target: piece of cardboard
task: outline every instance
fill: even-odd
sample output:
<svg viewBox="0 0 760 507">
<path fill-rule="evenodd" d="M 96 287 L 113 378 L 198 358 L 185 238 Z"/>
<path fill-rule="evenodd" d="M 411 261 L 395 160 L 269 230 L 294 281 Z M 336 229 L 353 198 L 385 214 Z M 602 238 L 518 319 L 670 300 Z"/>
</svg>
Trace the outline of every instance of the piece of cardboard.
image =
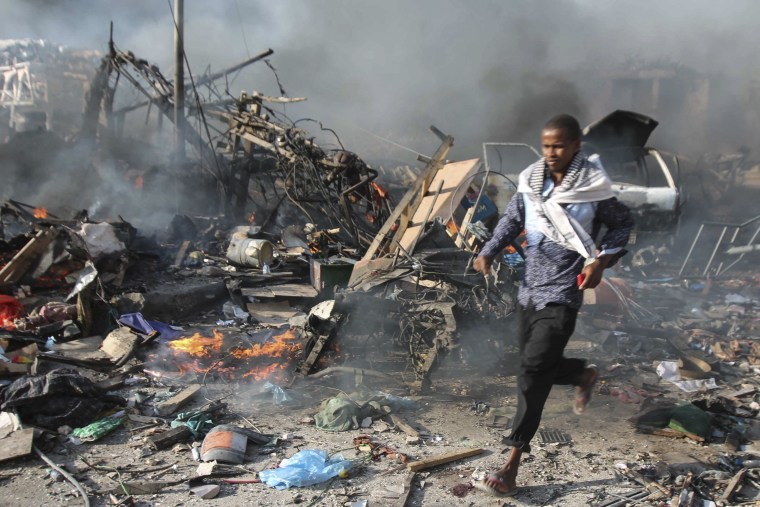
<svg viewBox="0 0 760 507">
<path fill-rule="evenodd" d="M 32 453 L 33 445 L 34 431 L 31 427 L 15 431 L 6 437 L 0 440 L 0 462 L 19 457 L 26 456 Z"/>
</svg>

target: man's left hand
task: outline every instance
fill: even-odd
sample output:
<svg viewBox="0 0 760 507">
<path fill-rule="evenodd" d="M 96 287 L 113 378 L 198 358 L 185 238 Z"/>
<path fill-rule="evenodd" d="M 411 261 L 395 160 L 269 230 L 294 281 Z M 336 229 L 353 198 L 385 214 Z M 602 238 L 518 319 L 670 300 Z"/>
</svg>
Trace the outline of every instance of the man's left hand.
<svg viewBox="0 0 760 507">
<path fill-rule="evenodd" d="M 597 257 L 592 263 L 587 265 L 583 268 L 582 273 L 584 275 L 584 279 L 579 287 L 581 290 L 588 289 L 592 289 L 598 286 L 601 282 L 604 270 L 609 262 L 610 256 Z"/>
</svg>

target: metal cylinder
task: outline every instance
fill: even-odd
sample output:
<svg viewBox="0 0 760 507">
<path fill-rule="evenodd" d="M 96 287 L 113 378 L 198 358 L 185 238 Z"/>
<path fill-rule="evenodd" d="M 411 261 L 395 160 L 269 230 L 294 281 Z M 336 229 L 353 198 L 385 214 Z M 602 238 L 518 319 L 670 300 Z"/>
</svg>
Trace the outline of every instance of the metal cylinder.
<svg viewBox="0 0 760 507">
<path fill-rule="evenodd" d="M 247 444 L 247 437 L 240 433 L 223 429 L 213 428 L 207 435 L 203 441 L 201 449 L 201 459 L 206 462 L 216 460 L 222 462 L 239 464 L 243 462 L 245 456 Z"/>
<path fill-rule="evenodd" d="M 260 268 L 265 264 L 270 265 L 274 257 L 274 247 L 272 243 L 264 239 L 258 239 L 233 237 L 227 251 L 227 258 L 232 262 L 238 265 Z"/>
</svg>

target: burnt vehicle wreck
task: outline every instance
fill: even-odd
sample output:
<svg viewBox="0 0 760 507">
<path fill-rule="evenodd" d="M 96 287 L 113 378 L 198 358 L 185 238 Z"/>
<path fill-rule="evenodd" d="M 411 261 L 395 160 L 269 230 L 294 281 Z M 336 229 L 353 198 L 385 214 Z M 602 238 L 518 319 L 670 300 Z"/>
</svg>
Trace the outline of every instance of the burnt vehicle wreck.
<svg viewBox="0 0 760 507">
<path fill-rule="evenodd" d="M 677 232 L 684 200 L 680 183 L 680 165 L 677 157 L 646 145 L 658 122 L 652 118 L 632 111 L 617 110 L 583 129 L 583 149 L 588 153 L 598 154 L 605 169 L 613 182 L 613 189 L 620 200 L 631 208 L 636 217 L 637 231 L 641 233 L 656 232 Z"/>
</svg>

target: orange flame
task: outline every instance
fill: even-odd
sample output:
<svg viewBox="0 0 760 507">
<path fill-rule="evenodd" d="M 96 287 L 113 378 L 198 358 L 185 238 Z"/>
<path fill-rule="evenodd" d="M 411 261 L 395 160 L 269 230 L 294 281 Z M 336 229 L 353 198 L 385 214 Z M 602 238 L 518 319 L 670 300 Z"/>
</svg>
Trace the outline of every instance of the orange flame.
<svg viewBox="0 0 760 507">
<path fill-rule="evenodd" d="M 38 219 L 43 219 L 47 218 L 48 214 L 47 209 L 43 208 L 34 208 L 33 211 L 33 216 Z"/>
<path fill-rule="evenodd" d="M 243 374 L 243 378 L 251 378 L 255 380 L 262 380 L 270 377 L 278 372 L 282 372 L 288 365 L 290 356 L 301 349 L 301 343 L 291 343 L 298 338 L 293 329 L 289 329 L 282 334 L 274 336 L 272 340 L 262 344 L 255 344 L 249 349 L 243 349 L 239 348 L 231 351 L 231 355 L 237 358 L 267 357 L 271 359 L 270 363 L 266 365 L 260 365 Z"/>
<path fill-rule="evenodd" d="M 242 375 L 245 378 L 251 378 L 258 381 L 266 379 L 272 377 L 276 372 L 280 372 L 287 366 L 283 363 L 276 363 L 254 369 Z"/>
<path fill-rule="evenodd" d="M 249 349 L 245 349 L 239 348 L 231 351 L 231 355 L 239 359 L 264 356 L 277 357 L 284 357 L 289 353 L 298 350 L 301 345 L 289 343 L 298 337 L 292 329 L 289 329 L 283 333 L 272 337 L 272 341 L 268 341 L 262 344 L 255 344 Z"/>
<path fill-rule="evenodd" d="M 290 363 L 293 356 L 301 349 L 302 345 L 295 341 L 299 337 L 293 329 L 288 330 L 273 337 L 269 342 L 253 344 L 250 348 L 236 347 L 229 350 L 226 357 L 244 361 L 256 358 L 261 364 L 253 367 L 247 364 L 240 367 L 230 366 L 228 361 L 223 358 L 218 362 L 208 366 L 203 364 L 209 361 L 197 358 L 210 358 L 214 354 L 221 351 L 223 344 L 223 334 L 213 329 L 213 337 L 209 338 L 196 333 L 192 336 L 170 342 L 169 346 L 177 353 L 187 354 L 195 358 L 191 361 L 185 361 L 176 364 L 182 374 L 193 372 L 198 373 L 212 372 L 227 377 L 233 377 L 237 371 L 249 370 L 240 376 L 254 380 L 263 380 L 284 372 Z"/>
<path fill-rule="evenodd" d="M 299 337 L 293 328 L 273 337 L 265 343 L 257 343 L 248 348 L 241 346 L 230 349 L 223 355 L 219 354 L 224 344 L 224 336 L 214 328 L 212 339 L 196 333 L 192 336 L 173 341 L 168 344 L 176 355 L 190 355 L 193 359 L 180 359 L 175 362 L 181 376 L 187 373 L 205 373 L 209 372 L 231 378 L 237 375 L 254 380 L 262 380 L 272 377 L 279 377 L 278 373 L 283 373 L 297 352 L 301 350 L 302 345 L 296 341 Z M 262 364 L 256 366 L 248 365 L 231 365 L 227 360 L 247 362 L 256 357 Z M 209 359 L 219 359 L 209 364 Z M 243 373 L 247 369 L 251 370 Z"/>
<path fill-rule="evenodd" d="M 213 338 L 203 337 L 200 333 L 196 333 L 190 337 L 177 340 L 170 342 L 169 345 L 174 350 L 186 353 L 193 356 L 200 357 L 206 357 L 210 356 L 211 352 L 220 352 L 223 341 L 223 335 L 215 329 L 213 331 Z"/>
</svg>

